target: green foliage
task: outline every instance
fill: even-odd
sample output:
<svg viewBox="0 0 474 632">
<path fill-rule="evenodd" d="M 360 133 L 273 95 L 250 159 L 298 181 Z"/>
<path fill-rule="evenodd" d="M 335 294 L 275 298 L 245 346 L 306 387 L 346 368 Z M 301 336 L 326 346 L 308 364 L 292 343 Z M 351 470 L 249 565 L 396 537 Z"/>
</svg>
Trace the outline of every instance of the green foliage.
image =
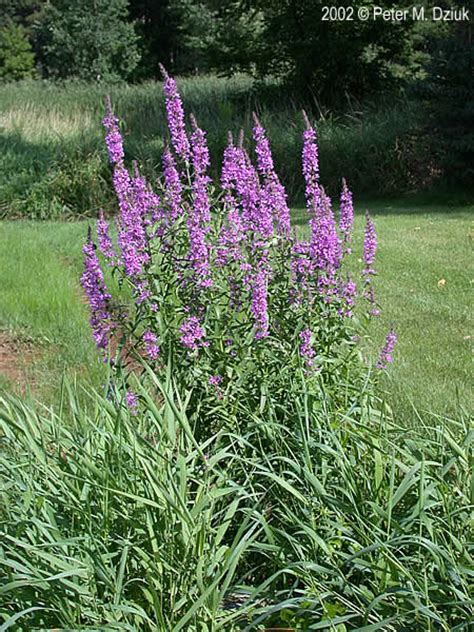
<svg viewBox="0 0 474 632">
<path fill-rule="evenodd" d="M 466 22 L 448 26 L 444 32 L 436 33 L 428 40 L 430 53 L 427 76 L 420 89 L 429 118 L 430 134 L 433 141 L 432 149 L 439 157 L 439 164 L 451 182 L 472 186 L 474 179 L 474 74 L 472 70 L 474 66 L 474 49 L 472 43 L 472 26 Z"/>
<path fill-rule="evenodd" d="M 139 61 L 136 35 L 132 24 L 127 21 L 127 0 L 80 0 L 71 3 L 67 0 L 55 0 L 44 7 L 35 33 L 41 44 L 40 59 L 46 76 L 63 79 L 72 77 L 84 80 L 99 81 L 114 81 L 128 79 Z"/>
<path fill-rule="evenodd" d="M 471 619 L 469 531 L 470 492 L 469 453 L 472 436 L 467 419 L 427 418 L 416 431 L 398 427 L 370 407 L 370 398 L 361 390 L 359 409 L 334 411 L 322 390 L 308 388 L 301 375 L 288 384 L 288 402 L 298 430 L 292 431 L 268 417 L 253 415 L 244 433 L 219 432 L 201 444 L 194 434 L 187 409 L 189 393 L 178 392 L 171 375 L 163 384 L 152 378 L 162 397 L 156 399 L 142 389 L 143 415 L 131 418 L 122 403 L 96 398 L 96 409 L 89 415 L 78 406 L 73 393 L 65 394 L 64 409 L 58 413 L 39 412 L 7 397 L 0 400 L 2 511 L 0 561 L 0 615 L 5 626 L 17 625 L 17 629 L 86 627 L 96 629 L 233 631 L 285 625 L 332 630 L 357 630 L 369 625 L 371 630 L 462 630 Z M 234 413 L 217 401 L 216 410 L 224 423 Z"/>
<path fill-rule="evenodd" d="M 104 109 L 103 100 L 106 93 L 110 93 L 119 116 L 128 122 L 125 131 L 126 154 L 135 156 L 150 177 L 156 176 L 160 160 L 164 127 L 164 110 L 159 98 L 161 84 L 150 83 L 137 86 L 105 87 L 76 84 L 63 85 L 27 82 L 3 88 L 0 103 L 4 112 L 0 161 L 0 197 L 3 203 L 0 212 L 2 216 L 48 218 L 63 216 L 95 215 L 101 205 L 108 211 L 112 208 L 110 191 L 106 184 L 109 170 L 103 155 L 103 133 L 100 122 Z M 425 144 L 414 140 L 411 131 L 418 126 L 419 113 L 414 103 L 399 101 L 396 105 L 382 104 L 338 116 L 328 115 L 318 123 L 323 177 L 331 193 L 339 190 L 341 173 L 345 176 L 355 193 L 381 194 L 407 191 L 429 186 L 433 183 L 432 156 Z M 194 113 L 202 126 L 208 130 L 208 139 L 213 165 L 219 165 L 228 129 L 237 135 L 242 127 L 249 133 L 252 110 L 256 110 L 268 130 L 278 171 L 293 201 L 302 197 L 302 182 L 300 169 L 301 135 L 303 124 L 299 103 L 287 100 L 285 90 L 273 82 L 267 82 L 255 93 L 251 77 L 240 75 L 227 79 L 210 76 L 180 80 L 179 85 L 187 110 Z M 217 166 L 213 175 L 218 176 Z"/>
<path fill-rule="evenodd" d="M 0 28 L 0 81 L 7 82 L 33 77 L 35 73 L 34 68 L 34 56 L 25 29 L 21 26 L 11 23 Z"/>
</svg>

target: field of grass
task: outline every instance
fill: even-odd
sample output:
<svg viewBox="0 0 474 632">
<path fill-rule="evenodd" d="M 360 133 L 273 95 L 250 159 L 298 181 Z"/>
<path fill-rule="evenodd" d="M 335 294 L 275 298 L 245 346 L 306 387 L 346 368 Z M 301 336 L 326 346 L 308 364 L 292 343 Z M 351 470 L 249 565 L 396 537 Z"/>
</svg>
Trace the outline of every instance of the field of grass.
<svg viewBox="0 0 474 632">
<path fill-rule="evenodd" d="M 0 92 L 0 216 L 54 219 L 63 216 L 94 215 L 99 207 L 108 208 L 112 201 L 109 185 L 109 174 L 101 124 L 104 111 L 104 97 L 109 92 L 116 112 L 123 120 L 126 154 L 136 159 L 150 176 L 157 174 L 166 126 L 161 83 L 114 87 L 75 84 L 62 86 L 39 82 L 26 82 L 4 86 Z M 430 162 L 420 141 L 414 142 L 413 133 L 418 123 L 416 108 L 407 101 L 367 107 L 362 111 L 354 108 L 344 114 L 321 113 L 313 104 L 304 104 L 318 121 L 322 179 L 329 190 L 336 190 L 343 175 L 356 193 L 407 191 L 430 181 Z M 300 161 L 303 121 L 300 103 L 295 102 L 276 85 L 260 86 L 257 92 L 251 80 L 243 75 L 227 79 L 209 76 L 178 81 L 186 110 L 195 114 L 200 124 L 207 132 L 213 165 L 218 165 L 229 129 L 236 134 L 244 127 L 249 139 L 252 122 L 252 110 L 257 111 L 268 131 L 279 172 L 293 200 L 300 196 L 302 188 Z"/>
<path fill-rule="evenodd" d="M 472 408 L 473 402 L 470 380 L 474 331 L 471 306 L 474 271 L 471 265 L 473 232 L 472 207 L 426 205 L 416 206 L 399 200 L 392 202 L 369 202 L 358 206 L 353 266 L 356 270 L 361 264 L 356 260 L 362 249 L 363 209 L 367 207 L 373 215 L 379 235 L 377 292 L 382 309 L 382 316 L 370 328 L 374 338 L 373 353 L 378 349 L 389 326 L 394 324 L 399 338 L 393 365 L 386 380 L 389 403 L 407 423 L 416 418 L 411 407 L 449 414 L 461 407 Z M 82 299 L 78 282 L 81 271 L 81 247 L 87 231 L 88 221 L 71 223 L 49 222 L 4 222 L 0 223 L 0 266 L 2 273 L 0 292 L 0 328 L 33 340 L 38 349 L 32 368 L 36 393 L 47 399 L 52 399 L 64 368 L 84 382 L 88 380 L 99 386 L 104 369 L 94 350 L 87 322 L 87 310 Z M 305 210 L 297 209 L 294 213 L 295 224 L 302 225 L 305 221 Z"/>
</svg>

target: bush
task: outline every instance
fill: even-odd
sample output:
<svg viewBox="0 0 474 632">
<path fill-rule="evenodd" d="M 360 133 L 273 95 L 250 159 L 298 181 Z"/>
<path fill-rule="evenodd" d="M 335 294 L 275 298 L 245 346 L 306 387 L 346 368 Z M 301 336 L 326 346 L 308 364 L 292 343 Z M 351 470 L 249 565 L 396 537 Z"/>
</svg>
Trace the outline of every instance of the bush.
<svg viewBox="0 0 474 632">
<path fill-rule="evenodd" d="M 33 77 L 35 73 L 34 66 L 35 66 L 34 55 L 25 30 L 23 27 L 12 23 L 0 29 L 0 81 L 7 82 Z"/>
<path fill-rule="evenodd" d="M 208 172 L 210 164 L 205 134 L 192 117 L 192 135 L 187 135 L 182 105 L 174 80 L 167 76 L 164 86 L 171 143 L 163 152 L 163 177 L 156 194 L 136 168 L 132 176 L 125 167 L 123 145 L 117 119 L 109 108 L 104 121 L 119 211 L 116 224 L 117 244 L 112 243 L 107 222 L 102 216 L 96 224 L 100 256 L 110 266 L 119 285 L 119 302 L 114 302 L 106 286 L 97 250 L 90 234 L 84 249 L 85 269 L 81 282 L 91 308 L 91 325 L 98 348 L 114 352 L 112 366 L 126 382 L 137 359 L 146 356 L 160 374 L 168 367 L 181 390 L 190 390 L 190 403 L 207 419 L 202 429 L 209 436 L 222 422 L 211 413 L 216 399 L 225 399 L 231 407 L 245 397 L 249 411 L 267 411 L 280 421 L 280 405 L 285 401 L 288 384 L 295 372 L 304 371 L 307 380 L 322 379 L 334 401 L 332 406 L 345 405 L 366 378 L 357 350 L 357 336 L 352 320 L 357 288 L 342 265 L 352 241 L 353 210 L 351 193 L 344 181 L 338 227 L 330 200 L 319 183 L 319 166 L 316 134 L 308 120 L 304 135 L 303 164 L 311 236 L 308 241 L 299 240 L 292 229 L 286 194 L 275 171 L 269 143 L 257 116 L 253 130 L 257 166 L 253 167 L 242 137 L 236 145 L 230 136 L 224 155 L 220 186 L 212 185 Z M 372 315 L 378 314 L 372 284 L 376 243 L 375 227 L 367 215 L 362 294 Z M 390 349 L 396 341 L 391 333 Z M 291 417 L 285 417 L 286 426 L 291 423 Z"/>
</svg>

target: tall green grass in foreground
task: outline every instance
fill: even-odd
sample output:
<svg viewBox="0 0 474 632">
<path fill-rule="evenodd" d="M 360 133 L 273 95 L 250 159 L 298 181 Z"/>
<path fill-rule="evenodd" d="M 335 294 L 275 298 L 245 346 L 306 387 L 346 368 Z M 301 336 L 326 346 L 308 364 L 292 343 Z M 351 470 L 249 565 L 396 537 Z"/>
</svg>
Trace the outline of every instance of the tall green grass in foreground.
<svg viewBox="0 0 474 632">
<path fill-rule="evenodd" d="M 425 416 L 415 430 L 399 427 L 371 406 L 374 402 L 362 390 L 357 408 L 333 410 L 326 388 L 309 392 L 302 373 L 288 384 L 288 410 L 297 432 L 253 411 L 243 432 L 223 430 L 235 426 L 234 412 L 216 400 L 216 412 L 223 426 L 211 439 L 199 444 L 187 413 L 188 392 L 178 392 L 170 374 L 161 384 L 150 369 L 149 374 L 160 394 L 157 400 L 136 385 L 146 412 L 133 418 L 124 404 L 96 397 L 96 410 L 86 415 L 77 405 L 73 392 L 63 394 L 72 416 L 29 407 L 7 396 L 0 400 L 0 478 L 2 486 L 0 565 L 0 618 L 4 629 L 179 630 L 256 630 L 278 625 L 301 630 L 457 631 L 470 629 L 474 614 L 472 596 L 472 517 L 474 480 L 470 464 L 470 445 L 474 436 L 468 419 Z"/>
<path fill-rule="evenodd" d="M 8 217 L 53 218 L 63 216 L 96 215 L 99 207 L 111 208 L 110 174 L 103 146 L 103 132 L 100 121 L 104 113 L 104 96 L 110 93 L 117 115 L 127 123 L 124 129 L 126 153 L 141 163 L 151 178 L 159 172 L 164 132 L 166 125 L 160 83 L 114 87 L 75 84 L 55 85 L 42 82 L 25 82 L 4 86 L 0 92 L 0 184 L 1 214 Z M 421 141 L 414 142 L 413 134 L 418 124 L 416 108 L 406 101 L 355 110 L 343 115 L 328 115 L 319 120 L 318 125 L 323 180 L 330 189 L 339 190 L 341 174 L 345 176 L 355 193 L 407 191 L 427 183 L 430 177 L 430 162 Z M 186 110 L 195 113 L 200 125 L 207 130 L 213 165 L 219 165 L 228 129 L 237 134 L 242 126 L 248 133 L 252 124 L 252 109 L 257 111 L 269 134 L 278 171 L 292 198 L 301 196 L 302 182 L 299 168 L 303 125 L 300 103 L 296 103 L 277 85 L 269 84 L 256 89 L 249 77 L 241 76 L 225 79 L 209 76 L 178 81 Z M 316 115 L 315 104 L 305 104 Z"/>
</svg>

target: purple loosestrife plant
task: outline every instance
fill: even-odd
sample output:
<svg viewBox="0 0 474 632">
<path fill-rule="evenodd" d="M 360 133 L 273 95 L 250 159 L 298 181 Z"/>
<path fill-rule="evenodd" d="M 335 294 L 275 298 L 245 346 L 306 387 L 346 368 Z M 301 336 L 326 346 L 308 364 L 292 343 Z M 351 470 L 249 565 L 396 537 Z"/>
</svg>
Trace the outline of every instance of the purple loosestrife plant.
<svg viewBox="0 0 474 632">
<path fill-rule="evenodd" d="M 338 223 L 330 201 L 319 181 L 319 163 L 316 131 L 307 120 L 303 138 L 302 163 L 309 220 L 305 237 L 299 240 L 291 226 L 286 194 L 276 172 L 267 135 L 257 118 L 253 130 L 254 153 L 249 151 L 242 133 L 237 144 L 230 135 L 224 152 L 220 182 L 212 183 L 209 175 L 210 161 L 205 132 L 191 116 L 188 137 L 182 103 L 174 80 L 163 70 L 165 100 L 171 143 L 166 143 L 162 158 L 163 174 L 153 188 L 136 166 L 131 173 L 126 166 L 119 123 L 108 103 L 104 124 L 117 202 L 116 230 L 112 232 L 102 216 L 97 221 L 98 250 L 89 238 L 84 248 L 85 270 L 81 280 L 90 305 L 93 334 L 99 348 L 106 349 L 111 336 L 119 335 L 121 341 L 112 365 L 125 387 L 131 410 L 137 409 L 127 383 L 134 364 L 122 356 L 133 353 L 134 361 L 151 361 L 158 380 L 172 374 L 174 383 L 190 394 L 189 404 L 201 420 L 214 413 L 206 408 L 211 385 L 217 391 L 219 404 L 234 406 L 244 400 L 256 410 L 272 400 L 272 411 L 286 410 L 288 384 L 294 384 L 303 360 L 306 390 L 316 381 L 326 387 L 360 379 L 363 384 L 366 373 L 356 346 L 362 337 L 352 313 L 360 296 L 344 265 L 352 241 L 353 215 L 352 196 L 344 181 Z M 371 280 L 377 243 L 374 225 L 368 217 L 365 238 L 362 295 L 369 299 L 370 311 L 375 309 Z M 99 256 L 111 266 L 120 290 L 116 309 L 104 283 Z M 357 388 L 335 388 L 331 395 L 343 410 Z M 380 362 L 387 362 L 392 349 L 386 344 Z M 196 421 L 204 434 L 216 427 Z M 137 376 L 146 382 L 147 371 Z"/>
<path fill-rule="evenodd" d="M 188 161 L 190 156 L 190 146 L 185 127 L 184 112 L 181 98 L 178 92 L 175 80 L 169 76 L 164 68 L 160 63 L 160 69 L 164 79 L 164 89 L 168 126 L 170 133 L 173 146 L 177 156 L 184 161 Z"/>
<path fill-rule="evenodd" d="M 111 297 L 106 287 L 103 274 L 97 254 L 95 245 L 93 244 L 90 232 L 87 241 L 83 248 L 84 258 L 84 271 L 81 277 L 81 284 L 87 298 L 91 312 L 90 323 L 92 330 L 94 339 L 99 349 L 106 350 L 109 342 L 111 333 L 116 327 L 109 309 Z"/>
<path fill-rule="evenodd" d="M 392 354 L 397 341 L 397 337 L 396 333 L 392 327 L 386 337 L 385 343 L 380 353 L 376 366 L 378 369 L 383 370 L 387 369 L 388 364 L 393 363 L 393 358 Z"/>
<path fill-rule="evenodd" d="M 342 237 L 344 251 L 350 254 L 351 250 L 350 246 L 352 239 L 352 233 L 354 221 L 354 212 L 353 207 L 352 194 L 348 187 L 345 179 L 343 179 L 343 186 L 340 201 L 340 213 L 339 226 Z"/>
</svg>

